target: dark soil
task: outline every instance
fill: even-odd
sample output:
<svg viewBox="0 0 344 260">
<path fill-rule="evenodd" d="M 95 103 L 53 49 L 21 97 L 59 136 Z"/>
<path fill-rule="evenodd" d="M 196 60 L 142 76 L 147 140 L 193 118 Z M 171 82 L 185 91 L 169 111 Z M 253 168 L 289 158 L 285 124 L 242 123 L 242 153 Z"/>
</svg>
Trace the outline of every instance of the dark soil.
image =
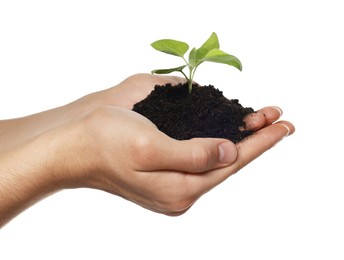
<svg viewBox="0 0 344 260">
<path fill-rule="evenodd" d="M 143 100 L 134 105 L 133 110 L 141 114 L 153 122 L 158 128 L 158 129 L 174 139 L 183 140 L 190 139 L 196 137 L 209 137 L 226 138 L 236 143 L 253 133 L 252 131 L 242 130 L 245 125 L 242 119 L 248 114 L 255 111 L 251 108 L 245 108 L 239 103 L 237 99 L 228 99 L 223 96 L 222 92 L 212 86 L 202 86 L 194 85 L 191 95 L 189 94 L 187 84 L 182 84 L 172 87 L 170 83 L 164 86 L 155 86 L 155 89 Z"/>
</svg>

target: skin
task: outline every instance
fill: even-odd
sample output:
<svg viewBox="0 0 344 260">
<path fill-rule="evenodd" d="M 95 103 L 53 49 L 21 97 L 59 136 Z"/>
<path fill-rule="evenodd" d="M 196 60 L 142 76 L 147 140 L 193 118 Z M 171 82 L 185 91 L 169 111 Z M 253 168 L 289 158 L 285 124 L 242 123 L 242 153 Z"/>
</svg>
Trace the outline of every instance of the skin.
<svg viewBox="0 0 344 260">
<path fill-rule="evenodd" d="M 226 139 L 210 138 L 198 138 L 182 141 L 174 140 L 158 130 L 148 119 L 132 111 L 132 106 L 150 93 L 156 84 L 162 85 L 168 83 L 177 84 L 185 81 L 181 78 L 168 76 L 156 76 L 148 74 L 137 74 L 126 79 L 117 86 L 88 95 L 69 104 L 36 114 L 21 118 L 0 121 L 0 228 L 31 205 L 48 196 L 63 189 L 84 187 L 98 189 L 120 196 L 143 207 L 156 212 L 176 217 L 186 212 L 201 196 L 238 171 L 284 138 L 296 130 L 289 121 L 277 121 L 282 113 L 278 107 L 266 107 L 249 116 L 245 119 L 248 129 L 252 129 L 256 133 L 236 145 Z"/>
</svg>

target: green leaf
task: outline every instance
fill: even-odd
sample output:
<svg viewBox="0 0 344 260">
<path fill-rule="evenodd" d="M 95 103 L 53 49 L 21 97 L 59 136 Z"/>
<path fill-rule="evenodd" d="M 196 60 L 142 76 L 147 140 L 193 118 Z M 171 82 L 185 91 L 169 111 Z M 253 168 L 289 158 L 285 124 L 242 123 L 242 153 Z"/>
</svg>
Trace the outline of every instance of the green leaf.
<svg viewBox="0 0 344 260">
<path fill-rule="evenodd" d="M 189 45 L 187 43 L 175 40 L 169 39 L 161 39 L 163 40 L 159 40 L 152 43 L 151 46 L 155 49 L 162 52 L 173 55 L 178 56 L 183 58 L 185 54 L 188 50 L 189 49 Z"/>
<path fill-rule="evenodd" d="M 187 66 L 185 65 L 182 66 L 168 69 L 159 69 L 151 71 L 152 74 L 167 74 L 177 71 L 182 72 L 182 70 Z"/>
<path fill-rule="evenodd" d="M 213 32 L 209 38 L 206 41 L 197 51 L 197 61 L 199 61 L 203 59 L 209 51 L 213 50 L 214 49 L 219 49 L 220 46 L 219 45 L 218 37 L 217 37 L 216 33 Z"/>
<path fill-rule="evenodd" d="M 222 51 L 217 49 L 212 49 L 214 50 L 209 51 L 206 55 L 201 61 L 207 61 L 211 62 L 222 63 L 233 66 L 240 70 L 241 72 L 242 68 L 242 65 L 239 59 L 232 55 L 226 53 Z"/>
<path fill-rule="evenodd" d="M 203 44 L 199 49 L 194 48 L 190 51 L 189 56 L 187 61 L 184 57 L 190 46 L 187 43 L 170 39 L 164 39 L 153 42 L 151 45 L 156 50 L 169 54 L 181 57 L 186 64 L 182 66 L 174 68 L 153 70 L 152 73 L 159 74 L 167 74 L 173 72 L 178 72 L 182 73 L 188 82 L 189 86 L 189 92 L 191 93 L 192 88 L 192 84 L 195 72 L 198 66 L 205 61 L 227 64 L 235 67 L 240 70 L 242 70 L 242 65 L 239 59 L 232 55 L 226 53 L 219 49 L 220 47 L 218 37 L 214 31 L 207 40 Z M 189 70 L 188 76 L 182 71 L 186 66 Z"/>
<path fill-rule="evenodd" d="M 189 65 L 190 67 L 194 67 L 196 66 L 196 62 L 197 52 L 196 48 L 194 48 L 190 51 L 189 56 Z"/>
</svg>

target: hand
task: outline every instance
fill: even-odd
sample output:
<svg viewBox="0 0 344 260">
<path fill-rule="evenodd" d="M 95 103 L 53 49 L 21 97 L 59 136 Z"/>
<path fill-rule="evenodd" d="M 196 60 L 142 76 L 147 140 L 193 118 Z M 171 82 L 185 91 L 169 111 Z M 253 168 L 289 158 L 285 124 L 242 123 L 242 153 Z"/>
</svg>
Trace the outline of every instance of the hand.
<svg viewBox="0 0 344 260">
<path fill-rule="evenodd" d="M 245 119 L 247 128 L 257 132 L 235 146 L 228 140 L 212 138 L 197 138 L 186 141 L 178 141 L 170 138 L 158 130 L 149 120 L 130 110 L 133 104 L 146 97 L 156 84 L 162 85 L 168 82 L 173 84 L 182 83 L 183 79 L 176 77 L 158 76 L 140 74 L 130 77 L 115 87 L 88 95 L 70 104 L 23 118 L 0 121 L 0 227 L 24 209 L 44 197 L 58 190 L 65 188 L 88 187 L 101 189 L 125 198 L 151 210 L 170 215 L 178 215 L 184 213 L 198 198 L 273 146 L 285 136 L 294 132 L 294 126 L 286 121 L 274 123 L 282 115 L 277 107 L 266 107 L 250 115 Z"/>
<path fill-rule="evenodd" d="M 129 77 L 117 85 L 108 89 L 91 94 L 78 101 L 79 103 L 88 104 L 87 107 L 91 110 L 97 107 L 104 106 L 115 106 L 131 110 L 135 104 L 148 96 L 156 85 L 164 85 L 168 83 L 173 85 L 182 84 L 186 82 L 185 78 L 175 76 L 155 75 L 142 73 L 140 74 L 136 74 Z M 275 109 L 268 107 L 260 110 L 247 116 L 244 120 L 246 123 L 246 129 L 256 131 L 265 126 L 272 123 L 282 115 L 282 111 L 277 107 L 272 107 Z"/>
<path fill-rule="evenodd" d="M 155 85 L 159 84 L 163 85 L 169 82 L 176 84 L 186 81 L 180 77 L 159 76 L 155 76 L 148 74 L 137 74 L 128 78 L 121 83 L 114 87 L 87 95 L 69 104 L 46 111 L 21 118 L 0 121 L 0 126 L 4 125 L 4 127 L 0 127 L 0 153 L 4 151 L 12 148 L 40 135 L 41 134 L 54 128 L 86 115 L 99 107 L 108 106 L 116 106 L 128 109 L 131 109 L 134 104 L 143 99 L 153 90 Z"/>
<path fill-rule="evenodd" d="M 107 106 L 115 106 L 127 109 L 132 109 L 133 105 L 143 99 L 153 90 L 155 85 L 163 85 L 167 83 L 176 84 L 186 82 L 183 78 L 171 76 L 157 76 L 149 74 L 136 74 L 128 78 L 116 86 L 108 89 L 90 94 L 64 106 L 59 107 L 46 111 L 32 115 L 17 119 L 0 121 L 0 124 L 5 126 L 0 127 L 0 153 L 10 149 L 42 134 L 47 131 L 76 119 L 84 116 L 100 107 Z M 257 130 L 264 126 L 266 117 L 261 113 L 254 113 L 245 119 L 249 129 L 253 130 Z"/>
<path fill-rule="evenodd" d="M 95 93 L 90 96 L 90 100 L 98 100 L 98 104 L 104 105 L 108 105 L 120 107 L 128 109 L 132 109 L 134 104 L 142 100 L 147 97 L 156 85 L 164 85 L 168 83 L 175 85 L 186 82 L 185 78 L 175 76 L 155 75 L 142 73 L 140 74 L 136 74 L 129 77 L 114 87 Z"/>
<path fill-rule="evenodd" d="M 153 211 L 169 215 L 180 215 L 193 205 L 198 198 L 273 146 L 284 137 L 294 132 L 294 127 L 288 122 L 284 121 L 274 124 L 270 124 L 279 118 L 279 111 L 274 108 L 266 108 L 260 111 L 267 115 L 265 127 L 255 133 L 244 141 L 236 145 L 229 141 L 223 139 L 209 138 L 197 138 L 185 141 L 179 141 L 172 139 L 161 132 L 147 119 L 132 111 L 115 107 L 104 107 L 98 109 L 87 116 L 74 128 L 79 130 L 71 135 L 62 146 L 63 150 L 57 153 L 63 155 L 60 162 L 55 158 L 57 165 L 50 168 L 59 170 L 53 174 L 57 176 L 61 175 L 66 182 L 61 186 L 70 187 L 89 187 L 103 190 L 123 197 Z M 66 160 L 66 158 L 78 158 L 78 160 Z M 83 136 L 81 143 L 79 136 Z M 70 175 L 67 179 L 65 173 Z"/>
</svg>

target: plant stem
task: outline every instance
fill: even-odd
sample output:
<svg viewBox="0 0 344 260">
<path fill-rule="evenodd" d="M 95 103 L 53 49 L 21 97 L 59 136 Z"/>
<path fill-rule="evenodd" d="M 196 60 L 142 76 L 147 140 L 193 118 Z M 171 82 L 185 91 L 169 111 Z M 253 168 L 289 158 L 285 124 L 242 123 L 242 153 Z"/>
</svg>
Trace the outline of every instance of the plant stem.
<svg viewBox="0 0 344 260">
<path fill-rule="evenodd" d="M 190 75 L 188 80 L 189 94 L 191 94 L 192 90 L 193 80 L 197 66 L 193 67 L 190 68 L 189 66 Z"/>
<path fill-rule="evenodd" d="M 192 91 L 193 76 L 193 72 L 192 74 L 193 68 L 191 67 L 189 67 L 189 71 L 188 86 L 188 90 L 190 95 Z"/>
<path fill-rule="evenodd" d="M 190 95 L 192 91 L 192 82 L 190 79 L 188 82 L 188 91 Z"/>
</svg>

